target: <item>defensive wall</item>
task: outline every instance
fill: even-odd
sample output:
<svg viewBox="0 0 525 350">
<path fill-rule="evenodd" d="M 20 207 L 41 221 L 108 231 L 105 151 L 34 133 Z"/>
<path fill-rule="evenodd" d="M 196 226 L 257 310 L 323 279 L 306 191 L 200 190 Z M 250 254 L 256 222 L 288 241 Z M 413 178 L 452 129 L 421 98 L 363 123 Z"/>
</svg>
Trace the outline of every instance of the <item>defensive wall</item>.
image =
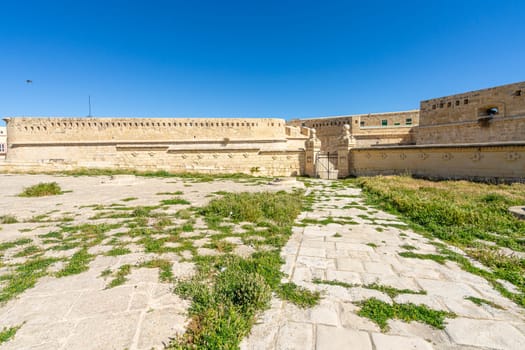
<svg viewBox="0 0 525 350">
<path fill-rule="evenodd" d="M 117 118 L 6 118 L 9 149 L 3 169 L 15 168 L 27 170 L 49 170 L 83 168 L 130 168 L 142 170 L 165 170 L 175 172 L 234 173 L 247 173 L 276 176 L 302 175 L 304 153 L 297 145 L 303 145 L 308 136 L 308 129 L 286 126 L 284 119 L 173 119 L 159 118 L 153 119 Z"/>
<path fill-rule="evenodd" d="M 397 145 L 395 146 L 360 147 L 349 149 L 350 173 L 355 176 L 405 173 L 420 176 L 434 178 L 517 181 L 525 181 L 525 82 L 512 84 L 434 99 L 422 101 L 420 105 L 419 125 L 412 130 L 417 144 L 408 146 Z"/>
<path fill-rule="evenodd" d="M 416 136 L 416 144 L 445 144 L 468 143 L 503 142 L 523 141 L 525 137 L 525 82 L 512 84 L 439 98 L 424 101 L 420 102 L 420 121 Z"/>
<path fill-rule="evenodd" d="M 7 159 L 0 164 L 0 170 L 59 170 L 79 168 L 130 168 L 142 170 L 165 170 L 175 172 L 233 173 L 239 172 L 272 176 L 318 175 L 326 173 L 330 176 L 393 174 L 405 173 L 432 178 L 461 178 L 487 180 L 525 181 L 525 81 L 492 88 L 423 101 L 420 110 L 291 120 L 288 124 L 284 119 L 268 118 L 225 119 L 109 118 L 7 118 Z"/>
</svg>

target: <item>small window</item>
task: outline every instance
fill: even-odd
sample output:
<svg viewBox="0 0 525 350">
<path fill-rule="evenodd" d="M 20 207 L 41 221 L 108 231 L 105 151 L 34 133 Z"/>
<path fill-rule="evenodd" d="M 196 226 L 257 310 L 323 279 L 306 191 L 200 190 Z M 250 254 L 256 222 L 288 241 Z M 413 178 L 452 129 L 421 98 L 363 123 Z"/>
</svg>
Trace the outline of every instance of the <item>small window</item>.
<svg viewBox="0 0 525 350">
<path fill-rule="evenodd" d="M 364 127 L 365 126 L 365 122 L 363 121 L 360 122 L 360 127 Z"/>
<path fill-rule="evenodd" d="M 456 106 L 459 106 L 460 105 L 460 101 L 458 100 L 456 100 L 455 103 Z"/>
<path fill-rule="evenodd" d="M 401 124 L 399 122 L 395 122 L 394 124 L 395 126 L 399 126 Z"/>
<path fill-rule="evenodd" d="M 469 100 L 468 99 L 464 99 L 464 103 L 466 106 L 469 102 Z"/>
<path fill-rule="evenodd" d="M 439 108 L 443 108 L 444 107 L 444 103 L 442 101 L 439 105 Z"/>
<path fill-rule="evenodd" d="M 388 124 L 388 120 L 382 120 L 381 123 L 382 126 L 387 126 Z"/>
<path fill-rule="evenodd" d="M 517 90 L 514 92 L 514 96 L 518 96 L 516 97 L 521 96 L 522 96 L 522 90 Z"/>
<path fill-rule="evenodd" d="M 435 110 L 436 109 L 436 105 L 434 105 L 436 104 L 432 105 L 432 109 Z"/>
<path fill-rule="evenodd" d="M 452 106 L 452 102 L 448 102 L 447 104 L 447 108 L 450 108 Z"/>
<path fill-rule="evenodd" d="M 406 118 L 405 123 L 407 125 L 412 125 L 412 118 Z"/>
</svg>

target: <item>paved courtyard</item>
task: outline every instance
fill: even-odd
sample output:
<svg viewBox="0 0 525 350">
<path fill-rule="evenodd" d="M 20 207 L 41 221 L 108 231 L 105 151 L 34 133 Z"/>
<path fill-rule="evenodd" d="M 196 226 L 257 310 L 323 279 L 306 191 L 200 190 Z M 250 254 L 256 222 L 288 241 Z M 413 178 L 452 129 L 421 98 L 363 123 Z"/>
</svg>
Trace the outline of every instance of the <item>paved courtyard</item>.
<svg viewBox="0 0 525 350">
<path fill-rule="evenodd" d="M 178 178 L 88 177 L 59 177 L 43 175 L 0 175 L 2 183 L 0 209 L 0 217 L 13 216 L 16 220 L 1 225 L 0 236 L 0 286 L 4 300 L 0 305 L 0 327 L 20 327 L 12 339 L 0 345 L 0 349 L 162 349 L 175 334 L 185 332 L 189 303 L 172 292 L 173 280 L 193 275 L 192 251 L 203 255 L 220 253 L 208 245 L 208 229 L 204 223 L 182 214 L 192 206 L 203 206 L 220 191 L 253 191 L 285 189 L 289 187 L 268 185 L 263 181 L 227 181 L 201 182 Z M 391 215 L 365 205 L 359 189 L 350 187 L 342 189 L 332 187 L 330 182 L 313 181 L 308 190 L 315 195 L 313 211 L 303 212 L 298 219 L 292 236 L 282 252 L 286 262 L 283 268 L 292 282 L 323 294 L 320 304 L 312 308 L 301 308 L 274 298 L 270 309 L 259 316 L 250 336 L 240 344 L 243 349 L 525 349 L 525 311 L 499 294 L 482 278 L 464 271 L 451 261 L 443 263 L 399 256 L 400 252 L 436 253 L 436 246 Z M 388 320 L 388 329 L 383 329 L 367 318 L 359 316 L 360 302 L 371 298 L 393 304 L 413 303 L 456 314 L 446 318 L 444 330 L 417 322 Z M 177 235 L 191 242 L 195 250 L 188 249 L 168 234 L 156 234 L 155 240 L 148 241 L 133 231 L 135 223 L 127 214 L 130 208 L 152 210 L 157 221 L 146 223 L 153 227 L 162 226 L 167 233 L 172 226 L 188 227 Z M 58 196 L 26 198 L 16 196 L 27 186 L 55 180 L 66 192 Z M 419 293 L 400 292 L 393 296 L 369 287 L 375 284 Z M 252 248 L 232 238 L 235 254 L 249 255 Z M 479 298 L 493 303 L 477 305 L 465 297 Z M 35 259 L 46 262 L 45 267 L 28 266 Z M 103 225 L 106 229 L 100 232 L 83 224 Z M 16 295 L 14 285 L 29 286 Z M 120 270 L 129 272 L 122 281 L 118 281 Z M 82 271 L 71 261 L 87 264 Z M 80 254 L 80 243 L 88 248 L 84 255 Z M 14 284 L 12 275 L 20 279 L 20 284 Z M 153 244 L 163 243 L 161 250 Z"/>
</svg>

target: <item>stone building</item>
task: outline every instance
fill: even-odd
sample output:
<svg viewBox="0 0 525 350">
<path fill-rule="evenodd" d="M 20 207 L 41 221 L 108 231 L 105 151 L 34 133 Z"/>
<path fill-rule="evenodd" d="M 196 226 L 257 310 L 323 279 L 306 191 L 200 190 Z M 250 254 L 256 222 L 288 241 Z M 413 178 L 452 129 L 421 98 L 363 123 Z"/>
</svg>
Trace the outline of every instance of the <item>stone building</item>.
<svg viewBox="0 0 525 350">
<path fill-rule="evenodd" d="M 405 173 L 426 177 L 516 181 L 525 181 L 525 82 L 422 101 L 420 110 L 304 119 L 296 119 L 286 123 L 284 119 L 269 118 L 251 119 L 83 118 L 7 118 L 7 157 L 0 170 L 59 170 L 83 167 L 110 168 L 130 168 L 142 170 L 165 170 L 174 172 L 243 173 L 277 176 L 290 176 L 301 175 L 333 177 Z"/>
</svg>

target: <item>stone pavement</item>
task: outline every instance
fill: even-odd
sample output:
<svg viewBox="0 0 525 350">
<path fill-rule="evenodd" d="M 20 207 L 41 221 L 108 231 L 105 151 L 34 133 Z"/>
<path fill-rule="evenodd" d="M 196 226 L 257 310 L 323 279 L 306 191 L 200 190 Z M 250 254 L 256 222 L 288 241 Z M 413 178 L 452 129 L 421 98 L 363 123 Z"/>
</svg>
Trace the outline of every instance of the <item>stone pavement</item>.
<svg viewBox="0 0 525 350">
<path fill-rule="evenodd" d="M 266 186 L 258 181 L 228 181 L 198 182 L 174 178 L 144 178 L 124 176 L 112 179 L 107 176 L 97 177 L 83 177 L 36 175 L 0 175 L 0 217 L 7 215 L 15 217 L 17 222 L 0 224 L 0 244 L 22 239 L 31 241 L 23 246 L 0 250 L 0 296 L 14 272 L 27 261 L 34 261 L 40 257 L 62 259 L 52 264 L 46 275 L 36 279 L 34 286 L 4 303 L 0 303 L 0 328 L 21 326 L 14 337 L 7 342 L 0 344 L 0 349 L 63 350 L 98 349 L 139 350 L 162 349 L 171 338 L 185 331 L 189 302 L 181 299 L 172 292 L 172 283 L 159 281 L 159 269 L 140 267 L 143 262 L 161 259 L 169 262 L 174 278 L 186 278 L 195 272 L 190 251 L 164 251 L 157 253 L 147 252 L 140 236 L 129 235 L 132 229 L 124 224 L 129 218 L 95 219 L 96 214 L 115 208 L 118 203 L 132 207 L 158 205 L 160 201 L 171 197 L 175 194 L 191 203 L 162 206 L 156 210 L 177 225 L 192 222 L 192 232 L 181 233 L 179 237 L 195 235 L 200 239 L 200 233 L 209 231 L 198 221 L 176 219 L 178 210 L 194 206 L 202 206 L 214 197 L 213 192 L 222 189 L 230 191 L 274 191 L 290 188 L 286 186 Z M 44 235 L 60 231 L 65 227 L 87 224 L 101 224 L 123 222 L 122 226 L 105 233 L 99 244 L 90 246 L 88 253 L 95 256 L 84 272 L 58 278 L 55 273 L 62 269 L 72 255 L 79 250 L 78 246 L 68 249 L 59 247 L 68 239 L 67 235 L 49 243 Z M 55 180 L 66 193 L 55 196 L 32 198 L 17 197 L 24 187 Z M 116 270 L 125 265 L 133 266 L 124 283 L 112 288 L 107 288 Z M 129 249 L 124 255 L 106 256 L 105 252 L 116 247 Z M 42 248 L 36 254 L 16 255 L 32 245 Z M 151 233 L 150 237 L 162 241 L 169 229 L 158 233 Z M 166 248 L 178 247 L 179 242 L 164 242 Z M 243 252 L 244 244 L 235 244 L 236 250 Z M 195 238 L 194 245 L 201 246 L 204 240 Z M 216 253 L 214 249 L 200 248 L 211 253 Z M 110 271 L 113 275 L 104 277 L 104 271 Z"/>
<path fill-rule="evenodd" d="M 331 218 L 342 223 L 309 224 L 304 227 L 295 227 L 293 236 L 284 248 L 283 255 L 286 261 L 284 268 L 290 280 L 309 289 L 322 291 L 322 299 L 319 305 L 310 309 L 302 309 L 274 298 L 271 308 L 260 316 L 249 337 L 243 341 L 241 349 L 299 349 L 303 350 L 370 349 L 380 350 L 397 349 L 525 349 L 525 311 L 498 293 L 482 278 L 464 271 L 451 261 L 442 265 L 433 261 L 400 257 L 398 253 L 406 250 L 400 246 L 412 245 L 417 253 L 436 253 L 436 248 L 425 238 L 407 228 L 392 215 L 365 206 L 360 198 L 360 190 L 355 188 L 334 189 L 326 182 L 316 182 L 316 186 L 311 190 L 318 194 L 312 212 L 303 213 L 300 219 L 312 219 L 321 220 Z M 389 320 L 389 330 L 382 333 L 377 325 L 366 318 L 358 316 L 359 307 L 353 303 L 373 297 L 388 302 L 423 304 L 433 309 L 454 312 L 458 317 L 446 319 L 446 327 L 442 331 L 418 322 L 407 323 L 396 320 Z M 401 294 L 392 299 L 382 292 L 361 287 L 348 288 L 323 284 L 311 283 L 315 278 L 352 284 L 365 285 L 376 282 L 399 289 L 424 290 L 427 295 Z M 479 306 L 464 298 L 468 296 L 486 299 L 504 308 L 500 309 L 484 304 Z M 353 219 L 357 224 L 345 223 Z"/>
</svg>

